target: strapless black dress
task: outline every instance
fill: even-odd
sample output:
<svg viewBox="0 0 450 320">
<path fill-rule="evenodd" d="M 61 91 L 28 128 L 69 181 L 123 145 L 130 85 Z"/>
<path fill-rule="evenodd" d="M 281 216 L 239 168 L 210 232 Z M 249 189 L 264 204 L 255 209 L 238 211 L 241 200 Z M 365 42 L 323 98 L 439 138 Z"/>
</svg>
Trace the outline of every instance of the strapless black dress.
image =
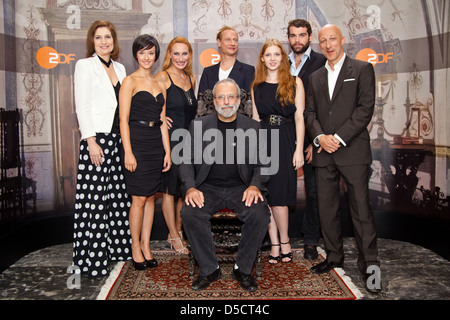
<svg viewBox="0 0 450 320">
<path fill-rule="evenodd" d="M 128 194 L 138 196 L 151 196 L 159 191 L 163 166 L 163 159 L 165 154 L 162 141 L 161 131 L 159 126 L 150 127 L 142 124 L 138 121 L 159 121 L 161 112 L 164 104 L 164 97 L 162 93 L 158 94 L 155 98 L 149 91 L 139 91 L 132 97 L 129 120 L 131 148 L 137 162 L 137 166 L 135 171 L 131 172 L 125 169 L 124 171 Z"/>
</svg>

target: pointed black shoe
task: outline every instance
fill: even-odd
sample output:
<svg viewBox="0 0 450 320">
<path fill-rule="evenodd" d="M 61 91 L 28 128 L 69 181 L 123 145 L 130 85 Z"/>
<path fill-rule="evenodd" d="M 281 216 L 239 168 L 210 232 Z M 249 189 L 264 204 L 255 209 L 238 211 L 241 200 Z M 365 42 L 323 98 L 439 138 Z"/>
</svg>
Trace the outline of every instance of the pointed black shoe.
<svg viewBox="0 0 450 320">
<path fill-rule="evenodd" d="M 251 274 L 248 275 L 243 273 L 238 269 L 233 268 L 232 275 L 233 279 L 237 280 L 240 284 L 242 288 L 248 291 L 253 292 L 257 290 L 258 288 L 257 282 Z"/>
<path fill-rule="evenodd" d="M 214 272 L 207 276 L 198 276 L 194 281 L 192 284 L 191 288 L 196 291 L 198 291 L 206 289 L 213 282 L 219 280 L 222 276 L 221 269 L 219 268 L 214 271 Z"/>
<path fill-rule="evenodd" d="M 325 261 L 316 265 L 310 269 L 311 271 L 312 272 L 316 274 L 321 274 L 326 273 L 333 269 L 337 267 L 343 267 L 343 264 L 341 263 L 336 263 L 325 260 Z"/>
</svg>

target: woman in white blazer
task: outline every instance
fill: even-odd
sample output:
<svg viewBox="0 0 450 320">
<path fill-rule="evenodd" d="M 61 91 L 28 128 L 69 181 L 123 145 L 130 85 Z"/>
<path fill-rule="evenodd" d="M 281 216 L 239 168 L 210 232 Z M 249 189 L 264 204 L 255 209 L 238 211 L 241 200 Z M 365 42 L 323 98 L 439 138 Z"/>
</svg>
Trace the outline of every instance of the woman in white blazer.
<svg viewBox="0 0 450 320">
<path fill-rule="evenodd" d="M 127 260 L 131 257 L 130 252 L 131 238 L 128 225 L 128 212 L 131 203 L 126 191 L 120 155 L 121 142 L 118 118 L 118 95 L 121 84 L 126 75 L 125 67 L 117 61 L 120 51 L 116 28 L 108 21 L 96 21 L 89 27 L 86 43 L 86 58 L 77 61 L 74 74 L 74 87 L 76 111 L 81 135 L 74 222 L 74 240 L 73 263 L 80 267 L 82 273 L 86 273 L 91 277 L 103 276 L 109 274 L 108 261 L 113 260 Z"/>
</svg>

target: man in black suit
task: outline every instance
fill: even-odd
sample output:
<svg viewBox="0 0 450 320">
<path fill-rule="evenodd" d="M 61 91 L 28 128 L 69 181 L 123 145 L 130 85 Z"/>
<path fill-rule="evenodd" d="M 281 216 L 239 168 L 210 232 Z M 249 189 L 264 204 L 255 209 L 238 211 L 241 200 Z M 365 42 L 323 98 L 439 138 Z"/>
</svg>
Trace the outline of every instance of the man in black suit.
<svg viewBox="0 0 450 320">
<path fill-rule="evenodd" d="M 216 35 L 217 45 L 221 55 L 221 59 L 220 63 L 207 67 L 203 71 L 199 84 L 198 97 L 200 101 L 202 100 L 206 90 L 211 90 L 218 81 L 227 78 L 234 79 L 238 86 L 242 89 L 249 95 L 251 83 L 253 82 L 255 72 L 255 68 L 252 66 L 241 62 L 237 60 L 238 46 L 238 34 L 234 28 L 227 26 L 223 26 Z M 246 107 L 245 102 L 247 101 L 242 101 L 243 104 L 240 107 L 240 112 L 251 116 L 251 104 Z"/>
<path fill-rule="evenodd" d="M 240 104 L 239 87 L 234 80 L 228 78 L 218 82 L 213 89 L 214 103 L 217 113 L 195 119 L 191 122 L 189 139 L 185 140 L 190 148 L 190 156 L 185 158 L 179 168 L 180 177 L 186 193 L 181 215 L 185 231 L 195 258 L 199 266 L 199 275 L 192 284 L 193 290 L 202 290 L 221 277 L 221 272 L 215 252 L 215 248 L 210 227 L 210 216 L 224 207 L 234 210 L 243 223 L 239 249 L 232 275 L 246 291 L 257 291 L 257 284 L 251 273 L 258 249 L 266 233 L 270 217 L 269 209 L 264 197 L 269 176 L 265 174 L 261 162 L 251 157 L 264 154 L 266 143 L 259 140 L 260 123 L 236 112 Z M 238 132 L 245 133 L 255 134 L 256 143 L 248 143 L 241 139 Z M 206 139 L 201 138 L 201 144 L 196 134 L 214 136 Z M 230 132 L 235 134 L 235 139 L 229 139 Z"/>
<path fill-rule="evenodd" d="M 372 161 L 369 135 L 367 127 L 373 116 L 375 100 L 375 76 L 373 64 L 349 58 L 342 49 L 346 39 L 336 25 L 326 25 L 319 31 L 319 45 L 327 60 L 325 67 L 319 69 L 310 76 L 305 113 L 306 127 L 315 146 L 314 150 L 313 165 L 315 166 L 320 220 L 327 257 L 325 261 L 313 267 L 311 271 L 317 273 L 327 272 L 336 267 L 342 267 L 344 260 L 343 242 L 340 215 L 340 196 L 339 181 L 343 178 L 348 190 L 349 206 L 354 228 L 356 241 L 359 250 L 358 267 L 365 279 L 366 290 L 376 293 L 381 292 L 381 281 L 375 224 L 369 201 L 369 190 L 370 166 Z"/>
<path fill-rule="evenodd" d="M 310 23 L 303 19 L 296 19 L 289 22 L 287 29 L 288 40 L 292 51 L 289 56 L 291 67 L 291 74 L 301 78 L 306 94 L 308 87 L 310 74 L 325 65 L 326 59 L 323 55 L 312 50 L 309 44 L 313 41 L 312 29 Z M 303 218 L 302 229 L 304 236 L 304 258 L 308 260 L 314 260 L 319 256 L 316 249 L 320 235 L 320 225 L 317 204 L 317 196 L 314 169 L 312 165 L 313 148 L 310 139 L 306 133 L 304 141 L 305 161 L 303 168 L 304 180 L 306 195 L 306 206 Z"/>
</svg>

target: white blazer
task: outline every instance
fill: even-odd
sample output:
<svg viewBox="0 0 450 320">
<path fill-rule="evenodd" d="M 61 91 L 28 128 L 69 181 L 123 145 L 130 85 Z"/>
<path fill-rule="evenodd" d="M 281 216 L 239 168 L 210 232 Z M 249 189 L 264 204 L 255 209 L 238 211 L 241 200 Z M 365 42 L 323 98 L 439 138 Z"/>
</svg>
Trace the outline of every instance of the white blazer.
<svg viewBox="0 0 450 320">
<path fill-rule="evenodd" d="M 81 134 L 81 139 L 85 139 L 96 135 L 96 132 L 109 133 L 112 126 L 116 109 L 118 104 L 113 86 L 99 58 L 95 54 L 91 57 L 78 60 L 75 67 L 74 76 L 74 90 L 76 111 L 79 127 Z M 120 83 L 122 82 L 126 75 L 126 71 L 124 66 L 116 61 L 111 61 Z"/>
</svg>

